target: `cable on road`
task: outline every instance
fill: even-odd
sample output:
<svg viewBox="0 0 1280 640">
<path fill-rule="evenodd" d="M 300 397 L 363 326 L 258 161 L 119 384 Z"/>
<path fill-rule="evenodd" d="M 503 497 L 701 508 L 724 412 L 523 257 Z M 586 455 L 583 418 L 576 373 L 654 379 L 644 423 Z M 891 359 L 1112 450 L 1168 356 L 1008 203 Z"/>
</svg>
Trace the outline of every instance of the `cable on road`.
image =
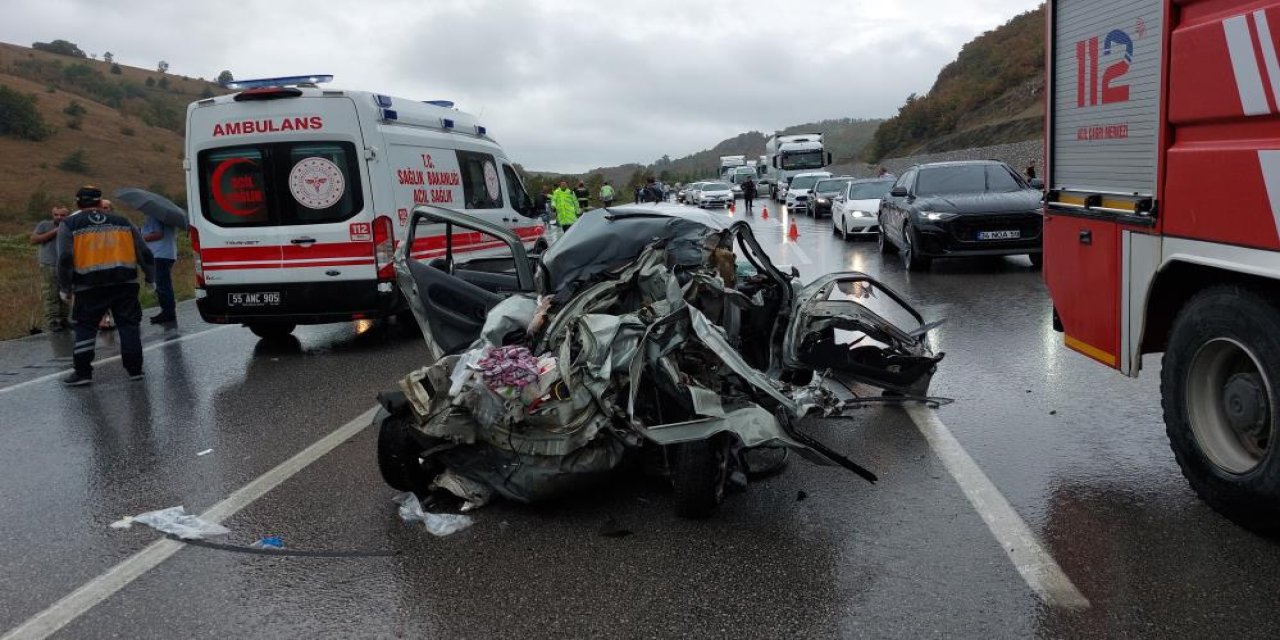
<svg viewBox="0 0 1280 640">
<path fill-rule="evenodd" d="M 173 535 L 165 535 L 167 539 L 194 546 L 223 551 L 256 555 L 325 558 L 354 558 L 377 557 L 390 557 L 402 555 L 401 551 L 361 550 L 304 550 L 284 548 L 276 549 L 246 546 L 212 542 L 205 540 L 186 540 Z"/>
</svg>

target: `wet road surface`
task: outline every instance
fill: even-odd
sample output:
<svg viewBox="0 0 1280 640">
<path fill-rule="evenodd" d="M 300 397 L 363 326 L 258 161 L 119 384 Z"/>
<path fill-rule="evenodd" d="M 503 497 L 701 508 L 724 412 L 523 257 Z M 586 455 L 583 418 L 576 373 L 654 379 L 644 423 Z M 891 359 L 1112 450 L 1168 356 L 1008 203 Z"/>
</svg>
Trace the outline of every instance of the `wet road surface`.
<svg viewBox="0 0 1280 640">
<path fill-rule="evenodd" d="M 279 534 L 292 549 L 383 552 L 386 556 L 335 558 L 270 557 L 184 546 L 80 613 L 51 617 L 59 637 L 589 637 L 918 637 L 924 635 L 979 637 L 1273 637 L 1280 583 L 1280 546 L 1234 527 L 1199 502 L 1182 480 L 1164 438 L 1158 403 L 1159 358 L 1149 358 L 1141 380 L 1122 378 L 1061 347 L 1042 282 L 1024 258 L 936 262 L 930 273 L 906 273 L 895 259 L 882 260 L 873 242 L 844 242 L 831 234 L 830 222 L 798 218 L 799 240 L 786 243 L 781 213 L 770 204 L 771 220 L 750 217 L 775 261 L 796 265 L 806 280 L 829 271 L 855 269 L 880 277 L 944 326 L 933 333 L 934 348 L 947 353 L 932 391 L 957 400 L 935 414 L 1090 606 L 1080 610 L 1045 604 L 918 426 L 919 419 L 898 408 L 863 409 L 850 420 L 812 421 L 805 426 L 881 476 L 874 487 L 843 471 L 794 460 L 784 472 L 731 497 L 709 522 L 686 522 L 672 515 L 669 492 L 650 480 L 626 478 L 586 496 L 535 507 L 498 503 L 475 512 L 475 527 L 443 539 L 401 522 L 375 467 L 375 430 L 364 428 L 225 520 L 233 545 Z M 161 537 L 141 525 L 125 531 L 107 527 L 122 516 L 180 504 L 196 514 L 220 502 L 371 408 L 376 394 L 423 361 L 426 347 L 403 328 L 364 324 L 299 328 L 296 342 L 272 347 L 242 328 L 205 326 L 185 303 L 177 330 L 147 330 L 146 381 L 129 383 L 118 361 L 105 361 L 88 389 L 64 389 L 54 377 L 69 364 L 69 339 L 32 338 L 0 344 L 0 416 L 8 441 L 0 451 L 0 515 L 6 543 L 0 553 L 0 630 L 12 630 L 102 575 L 117 580 L 130 558 Z M 626 537 L 602 537 L 605 526 L 630 530 Z M 114 355 L 107 338 L 97 357 Z"/>
</svg>

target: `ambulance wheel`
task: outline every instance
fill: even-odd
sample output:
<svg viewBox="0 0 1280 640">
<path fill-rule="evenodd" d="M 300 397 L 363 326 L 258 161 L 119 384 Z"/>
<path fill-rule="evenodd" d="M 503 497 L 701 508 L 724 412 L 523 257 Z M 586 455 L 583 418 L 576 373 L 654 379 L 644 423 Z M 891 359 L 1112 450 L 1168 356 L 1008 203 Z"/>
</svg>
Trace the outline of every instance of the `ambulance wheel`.
<svg viewBox="0 0 1280 640">
<path fill-rule="evenodd" d="M 296 327 L 295 323 L 250 323 L 246 325 L 252 333 L 260 338 L 270 340 L 277 340 L 285 337 L 291 334 Z"/>
<path fill-rule="evenodd" d="M 1217 286 L 1196 294 L 1176 317 L 1162 364 L 1161 394 L 1167 432 L 1176 460 L 1193 489 L 1210 506 L 1238 524 L 1263 535 L 1280 535 L 1280 448 L 1277 443 L 1280 414 L 1280 322 L 1280 308 L 1252 290 L 1236 286 Z"/>
<path fill-rule="evenodd" d="M 385 483 L 392 488 L 402 491 L 413 491 L 425 489 L 428 478 L 418 456 L 420 449 L 410 432 L 411 427 L 408 416 L 392 414 L 381 408 L 373 420 L 378 425 L 377 456 L 378 468 Z"/>
<path fill-rule="evenodd" d="M 1041 270 L 1043 267 L 1043 253 L 1033 253 L 1028 255 L 1029 259 L 1033 270 Z"/>
<path fill-rule="evenodd" d="M 709 439 L 672 445 L 672 476 L 676 515 L 690 519 L 704 519 L 710 516 L 724 499 L 729 479 L 729 452 L 726 437 L 714 437 Z"/>
</svg>

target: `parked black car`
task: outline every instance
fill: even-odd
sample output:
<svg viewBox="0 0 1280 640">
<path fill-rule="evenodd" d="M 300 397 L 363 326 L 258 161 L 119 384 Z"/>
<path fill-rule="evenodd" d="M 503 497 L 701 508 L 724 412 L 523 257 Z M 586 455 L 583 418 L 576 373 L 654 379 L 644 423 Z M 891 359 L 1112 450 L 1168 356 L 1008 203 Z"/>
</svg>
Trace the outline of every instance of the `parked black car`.
<svg viewBox="0 0 1280 640">
<path fill-rule="evenodd" d="M 821 179 L 815 184 L 811 194 L 812 202 L 808 214 L 817 219 L 831 216 L 833 199 L 843 193 L 853 178 L 849 176 L 836 177 Z"/>
<path fill-rule="evenodd" d="M 923 164 L 906 171 L 897 181 L 887 197 L 881 200 L 879 245 L 882 255 L 900 251 L 905 268 L 912 271 L 926 270 L 934 258 L 1027 254 L 1034 269 L 1042 265 L 1042 215 L 1040 205 L 1042 183 L 1037 179 L 1029 183 L 1005 163 L 996 161 L 967 161 Z"/>
</svg>

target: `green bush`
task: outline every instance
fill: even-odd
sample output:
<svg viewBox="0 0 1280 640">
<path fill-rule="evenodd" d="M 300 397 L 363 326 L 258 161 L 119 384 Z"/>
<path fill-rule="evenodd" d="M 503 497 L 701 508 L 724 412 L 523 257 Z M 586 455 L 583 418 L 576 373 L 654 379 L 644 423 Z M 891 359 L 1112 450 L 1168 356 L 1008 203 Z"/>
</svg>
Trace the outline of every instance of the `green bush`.
<svg viewBox="0 0 1280 640">
<path fill-rule="evenodd" d="M 72 100 L 63 110 L 63 113 L 69 116 L 79 116 L 84 115 L 87 111 L 83 105 L 76 100 Z"/>
<path fill-rule="evenodd" d="M 82 58 L 86 57 L 86 53 L 75 44 L 66 40 L 58 39 L 51 42 L 33 42 L 32 48 L 38 50 L 63 55 Z"/>
<path fill-rule="evenodd" d="M 26 95 L 0 84 L 0 136 L 5 136 L 34 141 L 44 140 L 53 132 L 45 123 L 37 107 L 37 98 L 33 95 Z"/>
<path fill-rule="evenodd" d="M 30 194 L 26 204 L 25 213 L 28 218 L 34 221 L 42 220 L 48 217 L 52 208 L 60 203 L 46 191 L 45 185 L 41 184 L 37 189 Z"/>
<path fill-rule="evenodd" d="M 119 130 L 122 135 L 128 136 L 132 136 L 136 135 L 136 131 L 133 127 L 126 125 L 122 125 Z"/>
<path fill-rule="evenodd" d="M 78 131 L 82 129 L 82 124 L 83 122 L 81 118 L 77 117 L 67 120 L 66 126 L 70 129 Z"/>
<path fill-rule="evenodd" d="M 65 157 L 58 165 L 61 170 L 74 173 L 85 174 L 89 173 L 90 168 L 83 149 L 77 149 Z"/>
<path fill-rule="evenodd" d="M 112 63 L 110 69 L 110 73 L 116 75 L 122 75 L 122 69 L 118 63 Z"/>
</svg>

